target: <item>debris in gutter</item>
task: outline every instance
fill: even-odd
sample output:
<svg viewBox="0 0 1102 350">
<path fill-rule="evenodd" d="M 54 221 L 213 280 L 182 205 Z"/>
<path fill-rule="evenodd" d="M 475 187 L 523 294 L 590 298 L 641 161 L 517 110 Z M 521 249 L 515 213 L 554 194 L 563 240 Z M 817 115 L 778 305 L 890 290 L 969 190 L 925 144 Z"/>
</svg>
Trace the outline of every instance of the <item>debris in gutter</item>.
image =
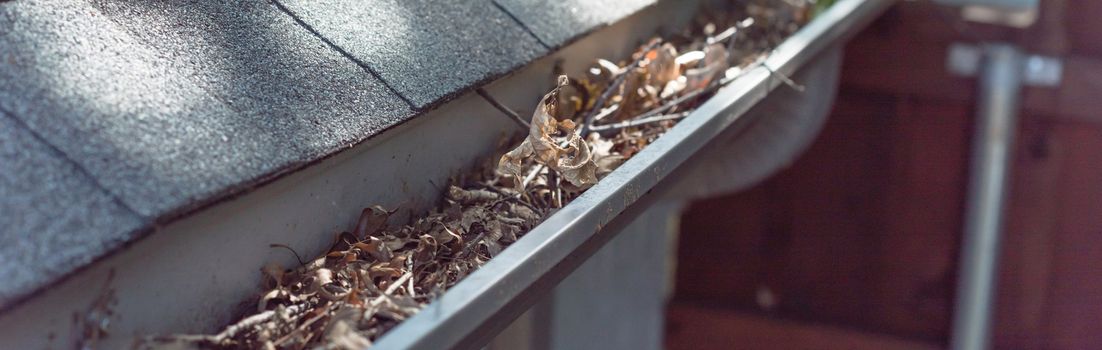
<svg viewBox="0 0 1102 350">
<path fill-rule="evenodd" d="M 556 210 L 563 207 L 666 132 L 720 88 L 754 65 L 761 63 L 771 50 L 808 20 L 814 4 L 780 0 L 752 0 L 727 11 L 707 11 L 692 25 L 693 30 L 666 38 L 653 38 L 624 62 L 598 60 L 584 77 L 557 76 L 555 87 L 539 101 L 529 123 L 482 91 L 478 93 L 504 112 L 526 132 L 526 137 L 499 158 L 487 160 L 449 185 L 438 207 L 400 227 L 388 226 L 388 219 L 397 208 L 370 207 L 363 210 L 355 228 L 339 234 L 327 254 L 293 268 L 270 265 L 262 268 L 265 292 L 257 299 L 255 312 L 215 334 L 155 336 L 142 339 L 141 347 L 237 349 L 363 349 L 505 249 Z"/>
</svg>

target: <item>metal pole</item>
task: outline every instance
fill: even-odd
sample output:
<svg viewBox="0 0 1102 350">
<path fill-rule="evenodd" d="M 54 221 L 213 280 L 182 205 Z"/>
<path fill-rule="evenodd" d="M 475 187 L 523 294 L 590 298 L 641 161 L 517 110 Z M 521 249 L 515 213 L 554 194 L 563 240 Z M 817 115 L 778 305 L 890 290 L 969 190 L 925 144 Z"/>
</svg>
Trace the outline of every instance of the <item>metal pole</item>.
<svg viewBox="0 0 1102 350">
<path fill-rule="evenodd" d="M 1003 44 L 990 44 L 985 47 L 985 56 L 980 79 L 976 136 L 973 141 L 972 160 L 965 216 L 965 226 L 957 297 L 950 348 L 956 350 L 983 350 L 988 348 L 991 319 L 993 314 L 993 300 L 995 296 L 997 267 L 1008 169 L 1011 162 L 1013 142 L 1015 136 L 1022 68 L 1022 55 L 1015 46 Z"/>
</svg>

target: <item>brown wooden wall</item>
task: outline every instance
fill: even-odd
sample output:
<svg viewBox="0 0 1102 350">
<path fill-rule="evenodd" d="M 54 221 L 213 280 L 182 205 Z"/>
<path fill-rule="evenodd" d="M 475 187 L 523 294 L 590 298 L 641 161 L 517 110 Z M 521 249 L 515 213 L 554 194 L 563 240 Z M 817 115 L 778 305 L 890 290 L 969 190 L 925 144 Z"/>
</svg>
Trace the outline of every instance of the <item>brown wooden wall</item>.
<svg viewBox="0 0 1102 350">
<path fill-rule="evenodd" d="M 741 313 L 767 314 L 786 319 L 836 325 L 943 345 L 948 333 L 955 283 L 974 104 L 974 81 L 950 76 L 943 64 L 949 42 L 995 39 L 1018 43 L 1032 50 L 1066 57 L 1065 84 L 1059 88 L 1026 89 L 1014 164 L 1001 271 L 995 335 L 996 348 L 1039 349 L 1102 349 L 1102 63 L 1102 0 L 1044 1 L 1040 23 L 1025 31 L 953 22 L 955 12 L 923 2 L 902 2 L 847 47 L 840 95 L 825 130 L 806 155 L 784 173 L 744 193 L 694 203 L 683 218 L 674 309 L 683 304 Z M 765 312 L 756 299 L 763 289 L 771 290 L 779 303 Z"/>
</svg>

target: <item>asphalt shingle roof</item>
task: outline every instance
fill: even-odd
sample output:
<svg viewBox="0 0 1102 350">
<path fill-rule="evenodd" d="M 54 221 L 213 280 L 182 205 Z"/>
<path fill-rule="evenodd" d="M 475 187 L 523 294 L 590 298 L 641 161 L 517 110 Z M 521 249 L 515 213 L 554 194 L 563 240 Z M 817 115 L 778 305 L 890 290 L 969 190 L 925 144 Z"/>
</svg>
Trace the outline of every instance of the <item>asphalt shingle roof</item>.
<svg viewBox="0 0 1102 350">
<path fill-rule="evenodd" d="M 4 308 L 150 231 L 153 224 L 164 223 L 261 182 L 295 170 L 390 128 L 479 84 L 511 72 L 576 36 L 635 12 L 653 0 L 615 0 L 626 5 L 608 9 L 582 0 L 565 1 L 590 11 L 605 9 L 599 16 L 580 16 L 568 5 L 502 0 L 441 1 L 353 0 L 303 1 L 295 0 L 195 1 L 17 0 L 0 2 L 0 165 L 0 262 L 0 308 Z"/>
<path fill-rule="evenodd" d="M 0 203 L 0 225 L 6 234 L 0 235 L 0 259 L 4 264 L 0 300 L 11 300 L 39 287 L 44 277 L 55 278 L 91 261 L 96 256 L 88 255 L 88 251 L 102 251 L 126 241 L 142 226 L 143 220 L 119 203 L 79 167 L 8 114 L 0 112 L 0 162 L 4 169 L 0 174 L 0 186 L 4 195 Z M 22 215 L 16 213 L 35 213 Z"/>
<path fill-rule="evenodd" d="M 642 9 L 655 3 L 655 0 L 607 0 L 603 1 L 583 0 L 492 0 L 497 4 L 516 18 L 546 45 L 550 47 L 558 47 L 585 33 L 610 24 L 637 12 Z"/>
<path fill-rule="evenodd" d="M 481 81 L 503 75 L 545 54 L 548 50 L 506 13 L 487 1 L 382 0 L 378 1 L 343 0 L 287 0 L 281 2 L 307 25 L 358 60 L 373 69 L 418 108 L 425 107 Z"/>
</svg>

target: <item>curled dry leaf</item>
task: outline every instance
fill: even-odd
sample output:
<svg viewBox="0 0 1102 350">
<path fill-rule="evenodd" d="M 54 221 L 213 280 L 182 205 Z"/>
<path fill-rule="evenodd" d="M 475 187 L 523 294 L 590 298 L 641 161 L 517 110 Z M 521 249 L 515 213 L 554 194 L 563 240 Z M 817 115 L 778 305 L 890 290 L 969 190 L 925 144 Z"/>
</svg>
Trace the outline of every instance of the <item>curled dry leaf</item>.
<svg viewBox="0 0 1102 350">
<path fill-rule="evenodd" d="M 381 207 L 381 206 L 376 205 L 369 208 L 365 208 L 362 212 L 356 227 L 353 232 L 356 238 L 361 238 L 375 234 L 386 226 L 387 221 L 392 213 Z"/>
<path fill-rule="evenodd" d="M 556 113 L 560 88 L 566 86 L 566 79 L 559 79 L 559 86 L 544 96 L 533 115 L 528 137 L 518 146 L 501 157 L 498 168 L 500 172 L 512 175 L 517 178 L 523 178 L 522 170 L 524 161 L 530 158 L 536 162 L 563 174 L 563 178 L 579 188 L 587 188 L 596 183 L 595 167 L 589 154 L 589 147 L 575 132 L 573 123 L 570 119 L 559 121 L 551 116 Z M 555 135 L 560 131 L 568 135 L 566 147 L 560 145 Z"/>
<path fill-rule="evenodd" d="M 563 149 L 557 161 L 556 166 L 550 168 L 559 172 L 563 178 L 579 188 L 586 188 L 596 183 L 597 179 L 596 175 L 597 167 L 592 157 L 589 147 L 578 134 L 572 132 L 567 147 Z"/>
</svg>

